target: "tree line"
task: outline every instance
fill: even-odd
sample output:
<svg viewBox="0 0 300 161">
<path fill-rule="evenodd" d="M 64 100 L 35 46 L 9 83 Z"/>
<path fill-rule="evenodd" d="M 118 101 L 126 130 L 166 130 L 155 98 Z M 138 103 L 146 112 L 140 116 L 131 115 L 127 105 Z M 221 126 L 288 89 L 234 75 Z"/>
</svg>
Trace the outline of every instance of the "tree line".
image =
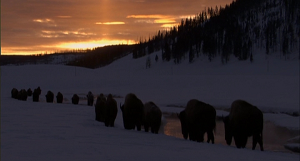
<svg viewBox="0 0 300 161">
<path fill-rule="evenodd" d="M 210 7 L 193 17 L 183 19 L 179 25 L 164 31 L 159 31 L 147 40 L 140 41 L 133 51 L 133 58 L 138 58 L 160 50 L 162 51 L 162 61 L 169 61 L 173 60 L 176 64 L 181 62 L 183 59 L 187 59 L 191 62 L 202 54 L 206 56 L 211 62 L 216 56 L 220 56 L 222 63 L 227 63 L 232 55 L 240 60 L 248 60 L 253 61 L 253 49 L 259 49 L 264 50 L 267 55 L 274 53 L 279 54 L 287 58 L 290 54 L 299 52 L 299 60 L 300 58 L 300 0 L 236 0 L 224 7 Z"/>
</svg>

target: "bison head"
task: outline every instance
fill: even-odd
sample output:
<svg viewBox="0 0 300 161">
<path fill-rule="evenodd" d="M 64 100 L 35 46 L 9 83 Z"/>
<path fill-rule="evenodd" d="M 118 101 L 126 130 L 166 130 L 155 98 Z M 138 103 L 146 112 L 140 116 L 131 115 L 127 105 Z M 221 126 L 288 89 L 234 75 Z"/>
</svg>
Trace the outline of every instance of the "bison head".
<svg viewBox="0 0 300 161">
<path fill-rule="evenodd" d="M 225 130 L 225 138 L 227 145 L 231 145 L 232 139 L 232 133 L 229 122 L 229 116 L 225 116 L 227 117 L 223 117 L 224 126 Z"/>
<path fill-rule="evenodd" d="M 178 116 L 179 120 L 180 118 L 182 132 L 184 139 L 187 139 L 188 137 L 189 132 L 188 131 L 187 123 L 186 119 L 186 115 L 185 111 L 182 111 Z"/>
</svg>

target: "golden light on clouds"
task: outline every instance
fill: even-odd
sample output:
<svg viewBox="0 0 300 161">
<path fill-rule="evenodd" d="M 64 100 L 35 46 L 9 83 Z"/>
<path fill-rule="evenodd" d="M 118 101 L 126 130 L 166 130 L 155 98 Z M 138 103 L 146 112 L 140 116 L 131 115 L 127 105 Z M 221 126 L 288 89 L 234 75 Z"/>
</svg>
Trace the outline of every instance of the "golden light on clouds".
<svg viewBox="0 0 300 161">
<path fill-rule="evenodd" d="M 155 22 L 153 23 L 173 23 L 177 22 L 173 19 L 158 19 L 153 21 Z"/>
<path fill-rule="evenodd" d="M 40 34 L 41 37 L 48 38 L 52 38 L 63 37 L 68 35 L 72 35 L 76 37 L 84 37 L 89 36 L 96 35 L 98 34 L 85 32 L 79 30 L 75 31 L 57 31 L 51 30 L 53 31 L 49 30 L 42 30 Z"/>
<path fill-rule="evenodd" d="M 126 23 L 124 22 L 97 22 L 94 24 L 101 25 L 123 25 Z"/>
<path fill-rule="evenodd" d="M 56 16 L 59 18 L 72 18 L 72 16 Z"/>
<path fill-rule="evenodd" d="M 130 18 L 139 19 L 133 22 L 138 23 L 150 23 L 163 24 L 162 27 L 167 27 L 165 26 L 171 27 L 175 24 L 176 26 L 176 19 L 178 19 L 178 17 L 169 15 L 163 15 L 156 14 L 152 15 L 129 15 L 125 18 Z"/>
<path fill-rule="evenodd" d="M 57 45 L 58 48 L 67 49 L 91 49 L 96 47 L 100 47 L 108 45 L 129 44 L 127 45 L 133 44 L 137 43 L 136 42 L 132 40 L 116 40 L 102 39 L 100 40 L 94 40 L 83 42 L 76 42 L 64 43 Z"/>
<path fill-rule="evenodd" d="M 35 19 L 32 21 L 36 22 L 43 23 L 53 22 L 53 20 L 51 19 L 45 18 L 47 19 Z"/>
<path fill-rule="evenodd" d="M 14 4 L 8 0 L 1 2 L 1 54 L 35 54 L 69 49 L 92 48 L 105 45 L 118 44 L 133 44 L 138 37 L 146 37 L 155 33 L 159 30 L 168 30 L 172 27 L 176 26 L 180 23 L 182 19 L 193 17 L 204 9 L 205 6 L 209 6 L 224 5 L 232 1 L 230 0 L 222 0 L 210 1 L 202 0 L 198 1 L 164 0 L 157 1 L 137 0 L 121 0 L 117 1 L 109 0 L 89 0 L 83 1 L 65 0 L 61 1 L 41 0 L 28 1 L 20 0 L 14 0 Z"/>
<path fill-rule="evenodd" d="M 180 24 L 178 23 L 174 23 L 170 24 L 165 24 L 161 25 L 161 27 L 166 28 L 171 28 L 175 26 L 178 26 Z"/>
<path fill-rule="evenodd" d="M 129 15 L 125 18 L 130 18 L 145 19 L 157 19 L 158 17 L 158 19 L 162 18 L 166 18 L 169 16 L 164 15 L 160 15 L 156 14 L 158 15 L 155 14 L 153 15 Z"/>
</svg>

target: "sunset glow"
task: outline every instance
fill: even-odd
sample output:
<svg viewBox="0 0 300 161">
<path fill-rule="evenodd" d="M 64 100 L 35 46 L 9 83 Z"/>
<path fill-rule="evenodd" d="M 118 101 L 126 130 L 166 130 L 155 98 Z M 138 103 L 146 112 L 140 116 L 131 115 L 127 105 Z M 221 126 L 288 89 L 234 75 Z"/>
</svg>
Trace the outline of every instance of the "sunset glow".
<svg viewBox="0 0 300 161">
<path fill-rule="evenodd" d="M 85 42 L 78 42 L 64 43 L 57 46 L 58 47 L 62 49 L 91 49 L 96 47 L 100 47 L 108 45 L 129 44 L 127 45 L 133 44 L 137 43 L 136 42 L 132 40 L 110 40 L 104 39 L 102 40 L 91 41 Z"/>
<path fill-rule="evenodd" d="M 141 38 L 146 38 L 150 35 L 154 35 L 159 30 L 168 30 L 172 27 L 178 25 L 182 19 L 193 17 L 209 6 L 223 6 L 232 2 L 230 0 L 215 0 L 209 1 L 201 0 L 197 1 L 193 0 L 188 0 L 184 1 L 180 0 L 163 0 L 159 1 L 141 0 L 124 0 L 120 1 L 104 0 L 66 0 L 62 1 L 44 0 L 40 1 L 8 0 L 3 0 L 1 3 L 1 55 L 17 55 L 58 52 L 62 50 L 83 49 L 91 48 L 115 44 L 133 44 Z"/>
</svg>

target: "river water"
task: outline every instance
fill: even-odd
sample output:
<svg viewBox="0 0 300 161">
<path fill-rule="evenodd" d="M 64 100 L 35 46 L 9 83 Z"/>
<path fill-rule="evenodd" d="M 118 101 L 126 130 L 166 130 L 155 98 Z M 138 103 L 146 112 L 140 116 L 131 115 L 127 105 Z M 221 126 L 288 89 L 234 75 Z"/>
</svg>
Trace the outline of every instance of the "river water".
<svg viewBox="0 0 300 161">
<path fill-rule="evenodd" d="M 299 135 L 299 131 L 291 131 L 286 128 L 280 127 L 277 126 L 270 122 L 264 122 L 263 139 L 264 148 L 266 151 L 287 152 L 292 152 L 284 148 L 284 144 L 286 144 L 288 140 Z M 181 131 L 181 127 L 180 120 L 178 119 L 176 114 L 164 114 L 165 120 L 166 118 L 166 123 L 163 130 L 166 135 L 175 137 L 183 139 L 183 137 Z M 216 129 L 215 134 L 215 144 L 219 144 L 226 145 L 225 138 L 224 124 L 223 123 L 221 119 L 217 119 Z M 249 137 L 248 140 L 246 147 L 247 148 L 251 149 L 252 147 L 252 137 Z M 256 150 L 260 150 L 259 146 L 257 143 Z M 231 146 L 235 146 L 234 141 L 234 139 L 231 145 Z M 204 140 L 207 141 L 206 134 Z"/>
</svg>

